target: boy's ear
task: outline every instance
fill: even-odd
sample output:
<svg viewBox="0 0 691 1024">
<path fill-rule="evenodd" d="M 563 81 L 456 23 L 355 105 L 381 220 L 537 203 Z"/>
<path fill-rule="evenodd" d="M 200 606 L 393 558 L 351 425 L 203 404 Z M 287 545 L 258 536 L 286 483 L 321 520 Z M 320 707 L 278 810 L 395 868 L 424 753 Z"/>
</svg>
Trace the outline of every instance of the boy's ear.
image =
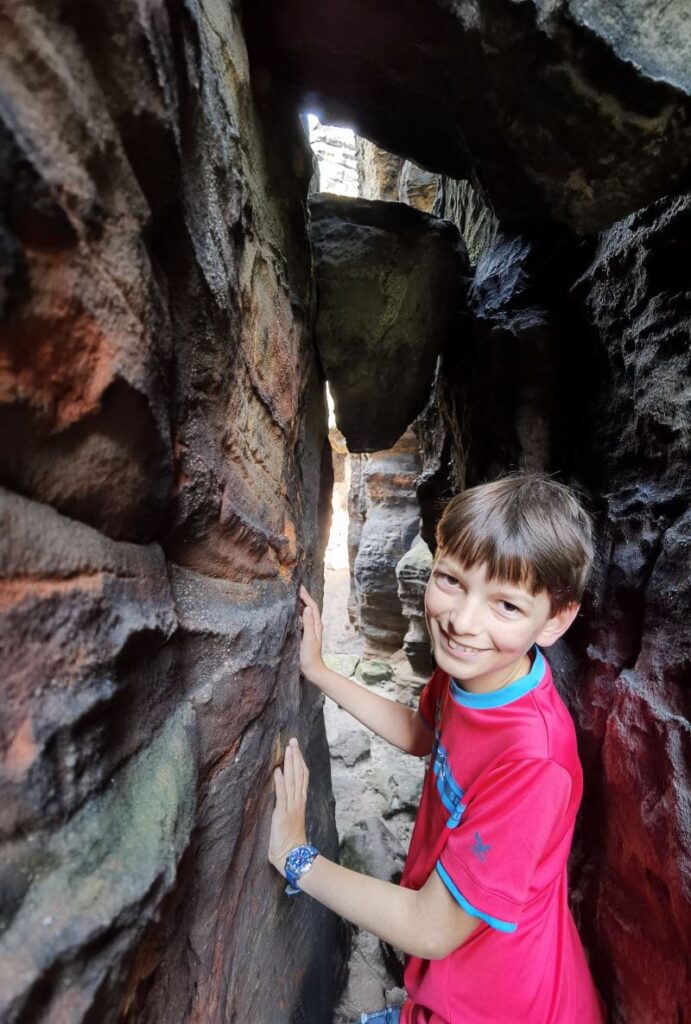
<svg viewBox="0 0 691 1024">
<path fill-rule="evenodd" d="M 566 606 L 554 614 L 548 621 L 541 632 L 536 641 L 539 646 L 549 646 L 553 644 L 566 632 L 577 616 L 580 609 L 580 603 L 576 602 Z"/>
</svg>

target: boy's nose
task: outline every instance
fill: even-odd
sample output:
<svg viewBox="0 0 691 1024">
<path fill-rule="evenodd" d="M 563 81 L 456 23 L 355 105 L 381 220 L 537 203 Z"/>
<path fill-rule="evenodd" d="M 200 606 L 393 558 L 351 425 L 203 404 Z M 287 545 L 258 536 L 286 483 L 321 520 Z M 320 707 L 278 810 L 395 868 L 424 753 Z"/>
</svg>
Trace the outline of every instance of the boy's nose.
<svg viewBox="0 0 691 1024">
<path fill-rule="evenodd" d="M 474 635 L 479 632 L 478 617 L 478 610 L 469 603 L 465 603 L 462 608 L 455 608 L 451 611 L 448 621 L 449 631 L 458 637 Z"/>
</svg>

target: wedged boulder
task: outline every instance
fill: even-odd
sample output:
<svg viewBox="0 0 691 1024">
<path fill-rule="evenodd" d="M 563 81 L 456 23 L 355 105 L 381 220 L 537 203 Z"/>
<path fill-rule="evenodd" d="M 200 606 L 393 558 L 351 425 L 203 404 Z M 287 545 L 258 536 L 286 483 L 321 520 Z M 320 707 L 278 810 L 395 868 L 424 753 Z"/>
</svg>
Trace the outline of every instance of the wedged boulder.
<svg viewBox="0 0 691 1024">
<path fill-rule="evenodd" d="M 261 0 L 248 11 L 251 45 L 257 70 L 274 78 L 311 109 L 319 108 L 323 120 L 356 125 L 359 133 L 389 151 L 409 158 L 431 171 L 474 181 L 502 220 L 551 217 L 582 233 L 591 233 L 655 199 L 685 185 L 691 153 L 691 43 L 686 0 L 660 6 L 643 0 L 609 3 L 599 0 L 485 0 L 481 3 L 416 0 L 372 4 L 366 0 Z"/>
<path fill-rule="evenodd" d="M 333 396 L 337 423 L 351 452 L 379 451 L 393 445 L 427 402 L 437 357 L 447 339 L 451 323 L 462 294 L 467 265 L 466 251 L 455 227 L 403 204 L 318 196 L 310 200 L 311 228 L 318 302 L 316 337 L 320 358 Z"/>
</svg>

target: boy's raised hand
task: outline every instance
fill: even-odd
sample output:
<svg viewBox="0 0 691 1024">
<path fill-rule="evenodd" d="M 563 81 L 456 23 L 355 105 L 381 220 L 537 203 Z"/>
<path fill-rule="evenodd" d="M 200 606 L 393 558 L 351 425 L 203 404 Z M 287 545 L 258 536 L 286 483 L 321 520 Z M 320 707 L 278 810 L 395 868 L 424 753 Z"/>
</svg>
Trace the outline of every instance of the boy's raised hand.
<svg viewBox="0 0 691 1024">
<path fill-rule="evenodd" d="M 323 628 L 318 607 L 304 586 L 300 585 L 299 595 L 304 607 L 302 613 L 302 635 L 300 649 L 300 669 L 305 678 L 310 679 L 324 667 L 322 656 L 322 634 Z"/>
<path fill-rule="evenodd" d="M 269 846 L 269 860 L 278 871 L 283 875 L 286 857 L 291 850 L 306 843 L 305 818 L 309 776 L 309 771 L 301 754 L 297 740 L 292 737 L 285 751 L 283 770 L 276 768 L 274 772 L 274 781 L 276 802 L 272 816 Z"/>
</svg>

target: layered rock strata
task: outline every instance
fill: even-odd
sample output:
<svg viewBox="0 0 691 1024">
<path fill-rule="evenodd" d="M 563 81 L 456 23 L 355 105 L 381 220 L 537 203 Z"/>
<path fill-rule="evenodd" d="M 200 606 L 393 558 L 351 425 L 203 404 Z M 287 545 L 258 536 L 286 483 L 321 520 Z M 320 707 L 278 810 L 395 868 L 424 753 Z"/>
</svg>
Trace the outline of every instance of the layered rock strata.
<svg viewBox="0 0 691 1024">
<path fill-rule="evenodd" d="M 415 482 L 419 469 L 418 444 L 412 431 L 408 431 L 393 448 L 368 456 L 352 457 L 353 469 L 349 499 L 350 519 L 349 542 L 349 558 L 351 570 L 350 614 L 364 639 L 365 651 L 396 650 L 401 647 L 408 624 L 403 615 L 398 593 L 396 566 L 418 532 L 419 510 L 415 493 Z"/>
<path fill-rule="evenodd" d="M 374 200 L 399 201 L 427 213 L 432 212 L 438 188 L 438 176 L 423 169 L 412 162 L 381 149 L 369 141 L 358 137 L 356 141 L 356 155 L 358 179 L 358 195 L 362 198 Z"/>
<path fill-rule="evenodd" d="M 340 954 L 336 920 L 314 903 L 287 904 L 281 881 L 266 861 L 274 766 L 289 735 L 300 736 L 313 769 L 310 834 L 325 851 L 336 852 L 326 743 L 315 694 L 299 689 L 297 587 L 303 578 L 318 592 L 331 477 L 324 390 L 311 345 L 312 283 L 304 204 L 312 160 L 296 116 L 266 78 L 251 78 L 236 5 L 206 0 L 181 7 L 122 2 L 86 5 L 4 4 L 0 18 L 3 41 L 0 170 L 0 484 L 0 641 L 4 661 L 0 731 L 0 1018 L 8 1024 L 258 1020 L 294 1022 L 329 1018 Z"/>
<path fill-rule="evenodd" d="M 433 557 L 428 546 L 421 537 L 417 536 L 410 548 L 397 563 L 395 570 L 402 613 L 408 622 L 408 628 L 403 639 L 403 648 L 413 671 L 423 675 L 430 676 L 434 668 L 434 662 L 424 608 L 424 595 L 433 565 Z"/>
<path fill-rule="evenodd" d="M 316 196 L 310 200 L 311 230 L 318 298 L 316 337 L 320 357 L 334 400 L 336 421 L 351 452 L 376 451 L 392 446 L 422 409 L 427 400 L 438 354 L 445 342 L 460 298 L 467 261 L 465 251 L 454 226 L 399 203 L 356 200 L 331 196 Z"/>
</svg>

